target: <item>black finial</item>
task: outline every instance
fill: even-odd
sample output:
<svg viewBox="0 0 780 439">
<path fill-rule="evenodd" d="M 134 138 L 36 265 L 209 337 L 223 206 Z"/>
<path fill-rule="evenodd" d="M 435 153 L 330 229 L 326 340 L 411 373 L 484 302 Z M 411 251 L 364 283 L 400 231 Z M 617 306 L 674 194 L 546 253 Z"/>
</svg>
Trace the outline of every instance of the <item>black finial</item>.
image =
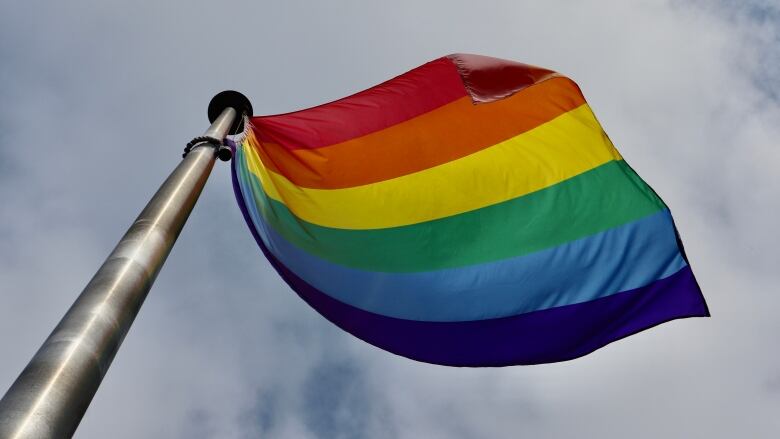
<svg viewBox="0 0 780 439">
<path fill-rule="evenodd" d="M 213 97 L 208 106 L 208 115 L 209 121 L 213 123 L 216 118 L 220 115 L 225 108 L 232 107 L 238 112 L 238 116 L 231 127 L 230 134 L 237 134 L 243 131 L 243 115 L 252 116 L 253 113 L 252 106 L 248 98 L 239 92 L 231 90 L 227 90 L 219 93 Z"/>
</svg>

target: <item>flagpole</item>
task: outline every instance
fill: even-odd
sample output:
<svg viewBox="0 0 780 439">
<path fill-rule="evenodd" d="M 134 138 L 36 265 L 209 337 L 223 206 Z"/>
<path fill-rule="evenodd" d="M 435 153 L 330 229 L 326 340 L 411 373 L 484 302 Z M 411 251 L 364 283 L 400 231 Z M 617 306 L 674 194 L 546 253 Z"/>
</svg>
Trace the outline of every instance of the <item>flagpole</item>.
<svg viewBox="0 0 780 439">
<path fill-rule="evenodd" d="M 227 134 L 242 130 L 244 114 L 252 115 L 251 105 L 247 98 L 238 92 L 226 91 L 216 95 L 209 104 L 208 112 L 211 125 L 205 133 L 188 144 L 184 158 L 161 186 L 53 331 L 0 401 L 0 439 L 40 438 L 65 438 L 73 435 L 150 289 L 206 183 L 217 157 L 229 161 L 232 152 L 221 144 Z"/>
</svg>

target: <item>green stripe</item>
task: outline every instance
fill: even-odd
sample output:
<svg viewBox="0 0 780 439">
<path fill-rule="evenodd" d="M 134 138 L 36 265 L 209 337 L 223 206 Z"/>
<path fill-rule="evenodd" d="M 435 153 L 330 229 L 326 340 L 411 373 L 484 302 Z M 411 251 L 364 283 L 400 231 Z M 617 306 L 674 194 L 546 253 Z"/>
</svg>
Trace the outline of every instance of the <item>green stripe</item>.
<svg viewBox="0 0 780 439">
<path fill-rule="evenodd" d="M 384 272 L 417 272 L 464 266 L 514 257 L 559 245 L 639 219 L 665 208 L 664 204 L 644 182 L 622 161 L 613 161 L 539 191 L 498 204 L 445 218 L 401 227 L 367 230 L 350 230 L 330 228 L 309 223 L 294 216 L 285 205 L 266 196 L 257 178 L 247 171 L 243 156 L 239 154 L 239 171 L 242 189 L 249 183 L 259 210 L 266 221 L 287 240 L 308 252 L 335 263 L 364 270 Z"/>
</svg>

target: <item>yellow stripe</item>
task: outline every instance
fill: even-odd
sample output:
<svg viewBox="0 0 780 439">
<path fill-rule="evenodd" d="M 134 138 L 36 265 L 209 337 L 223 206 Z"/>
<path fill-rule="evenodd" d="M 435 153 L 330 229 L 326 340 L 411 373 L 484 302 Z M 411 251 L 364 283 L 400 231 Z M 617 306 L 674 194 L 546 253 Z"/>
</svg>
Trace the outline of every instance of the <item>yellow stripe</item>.
<svg viewBox="0 0 780 439">
<path fill-rule="evenodd" d="M 285 204 L 297 216 L 306 221 L 328 227 L 347 229 L 378 229 L 413 224 L 445 217 L 495 204 L 539 190 L 621 157 L 604 132 L 587 104 L 583 105 L 529 131 L 463 158 L 415 173 L 371 184 L 341 189 L 315 189 L 298 187 L 283 176 L 267 169 L 252 148 L 244 148 L 248 169 L 258 177 L 269 196 Z M 363 166 L 374 166 L 371 162 Z"/>
</svg>

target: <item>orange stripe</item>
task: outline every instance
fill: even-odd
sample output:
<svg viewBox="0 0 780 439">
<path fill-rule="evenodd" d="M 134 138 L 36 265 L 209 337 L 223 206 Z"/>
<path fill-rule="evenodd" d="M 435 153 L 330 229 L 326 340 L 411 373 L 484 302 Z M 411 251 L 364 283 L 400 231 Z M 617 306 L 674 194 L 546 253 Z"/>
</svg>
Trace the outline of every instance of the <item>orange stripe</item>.
<svg viewBox="0 0 780 439">
<path fill-rule="evenodd" d="M 274 143 L 262 142 L 256 149 L 264 165 L 270 170 L 286 177 L 297 186 L 321 189 L 337 189 L 364 185 L 386 180 L 424 170 L 471 154 L 532 129 L 584 104 L 585 100 L 575 83 L 565 77 L 554 77 L 530 87 L 510 97 L 487 104 L 474 105 L 469 97 L 464 97 L 425 114 L 379 131 L 341 143 L 322 148 L 289 150 Z"/>
</svg>

